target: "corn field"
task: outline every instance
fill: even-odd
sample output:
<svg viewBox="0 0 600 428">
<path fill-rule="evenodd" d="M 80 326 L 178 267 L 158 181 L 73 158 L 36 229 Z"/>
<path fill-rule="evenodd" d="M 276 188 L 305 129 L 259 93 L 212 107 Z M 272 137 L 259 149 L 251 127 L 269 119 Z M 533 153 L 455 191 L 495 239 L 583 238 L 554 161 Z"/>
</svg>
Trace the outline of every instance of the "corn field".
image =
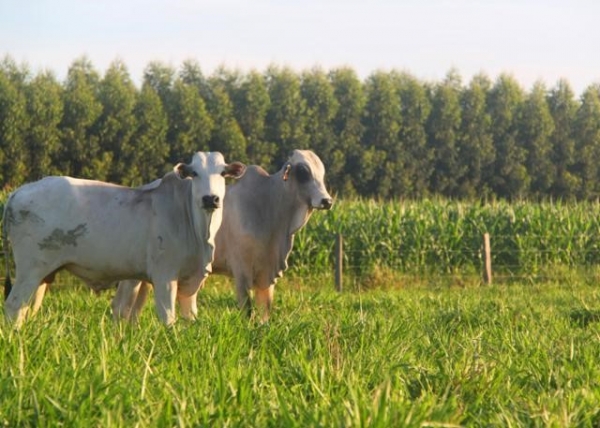
<svg viewBox="0 0 600 428">
<path fill-rule="evenodd" d="M 483 260 L 482 256 L 483 234 L 487 232 L 491 238 L 493 272 L 506 276 L 540 275 L 548 269 L 560 266 L 570 268 L 590 268 L 600 264 L 600 204 L 596 202 L 563 203 L 499 202 L 484 204 L 439 200 L 424 200 L 412 202 L 338 201 L 330 213 L 315 212 L 307 226 L 297 234 L 293 252 L 290 258 L 292 269 L 299 272 L 331 270 L 333 265 L 333 248 L 336 234 L 342 234 L 344 241 L 344 268 L 346 272 L 360 276 L 375 268 L 386 268 L 400 273 L 413 274 L 479 274 L 482 270 Z"/>
</svg>

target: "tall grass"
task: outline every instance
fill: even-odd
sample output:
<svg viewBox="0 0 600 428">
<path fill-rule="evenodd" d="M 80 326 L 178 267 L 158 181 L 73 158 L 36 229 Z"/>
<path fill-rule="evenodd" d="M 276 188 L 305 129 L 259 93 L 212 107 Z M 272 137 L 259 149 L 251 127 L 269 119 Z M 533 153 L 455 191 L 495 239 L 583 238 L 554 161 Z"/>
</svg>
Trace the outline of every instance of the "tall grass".
<svg viewBox="0 0 600 428">
<path fill-rule="evenodd" d="M 416 288 L 341 294 L 307 287 L 293 288 L 284 279 L 280 285 L 275 313 L 269 325 L 259 325 L 240 316 L 231 287 L 211 284 L 199 295 L 200 318 L 194 323 L 180 321 L 170 330 L 161 326 L 151 307 L 145 307 L 138 327 L 113 325 L 107 310 L 110 295 L 98 296 L 73 287 L 54 289 L 47 297 L 40 314 L 17 333 L 0 321 L 0 424 L 7 426 L 180 426 L 369 426 L 378 427 L 401 426 L 599 426 L 600 376 L 598 345 L 600 294 L 596 288 L 581 285 L 509 286 L 470 288 Z"/>
</svg>

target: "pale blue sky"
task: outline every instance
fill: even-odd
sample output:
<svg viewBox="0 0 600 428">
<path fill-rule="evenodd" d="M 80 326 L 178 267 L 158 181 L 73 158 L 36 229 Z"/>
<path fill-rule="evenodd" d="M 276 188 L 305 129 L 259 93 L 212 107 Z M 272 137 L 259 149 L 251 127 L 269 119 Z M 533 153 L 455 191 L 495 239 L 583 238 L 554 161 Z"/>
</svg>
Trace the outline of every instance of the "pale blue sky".
<svg viewBox="0 0 600 428">
<path fill-rule="evenodd" d="M 265 70 L 269 64 L 289 66 L 298 71 L 320 66 L 326 70 L 341 66 L 351 66 L 363 79 L 377 69 L 407 71 L 424 80 L 441 80 L 452 67 L 456 67 L 466 84 L 475 73 L 484 72 L 494 79 L 502 72 L 511 73 L 528 91 L 536 80 L 542 80 L 550 88 L 563 76 L 578 94 L 591 83 L 600 83 L 600 1 L 594 0 L 405 0 L 346 0 L 26 0 L 0 0 L 0 56 L 9 55 L 18 62 L 27 62 L 32 70 L 52 69 L 62 80 L 71 62 L 85 54 L 101 74 L 114 59 L 119 58 L 125 62 L 134 81 L 139 82 L 148 63 L 157 60 L 178 68 L 185 59 L 196 59 L 205 74 L 210 74 L 220 65 L 230 68 Z"/>
</svg>

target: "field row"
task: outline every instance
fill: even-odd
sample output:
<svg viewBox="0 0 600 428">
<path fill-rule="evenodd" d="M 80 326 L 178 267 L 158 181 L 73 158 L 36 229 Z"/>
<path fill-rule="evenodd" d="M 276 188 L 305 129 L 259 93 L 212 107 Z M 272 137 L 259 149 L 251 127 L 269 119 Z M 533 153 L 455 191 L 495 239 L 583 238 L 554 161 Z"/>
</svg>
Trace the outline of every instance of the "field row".
<svg viewBox="0 0 600 428">
<path fill-rule="evenodd" d="M 349 272 L 359 275 L 371 272 L 374 268 L 388 268 L 400 273 L 417 274 L 479 274 L 482 270 L 482 255 L 483 233 L 490 233 L 494 271 L 504 275 L 537 275 L 557 266 L 590 268 L 600 264 L 600 203 L 513 203 L 499 202 L 485 205 L 440 200 L 416 202 L 338 201 L 330 213 L 314 213 L 306 228 L 297 235 L 291 262 L 294 270 L 300 272 L 314 271 L 323 272 L 332 270 L 335 235 L 342 234 L 344 241 L 344 265 Z"/>
</svg>

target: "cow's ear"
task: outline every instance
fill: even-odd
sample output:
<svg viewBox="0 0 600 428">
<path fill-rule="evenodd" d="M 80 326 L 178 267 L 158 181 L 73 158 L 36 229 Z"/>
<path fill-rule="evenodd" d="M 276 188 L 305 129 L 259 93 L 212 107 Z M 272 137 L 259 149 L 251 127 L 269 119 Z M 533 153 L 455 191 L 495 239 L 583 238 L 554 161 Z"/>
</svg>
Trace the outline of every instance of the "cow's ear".
<svg viewBox="0 0 600 428">
<path fill-rule="evenodd" d="M 224 169 L 221 174 L 224 177 L 233 178 L 238 179 L 242 177 L 246 171 L 246 165 L 240 162 L 236 161 L 226 165 Z"/>
<path fill-rule="evenodd" d="M 174 172 L 181 178 L 193 177 L 197 176 L 197 174 L 190 165 L 182 163 L 178 163 L 174 168 Z"/>
</svg>

